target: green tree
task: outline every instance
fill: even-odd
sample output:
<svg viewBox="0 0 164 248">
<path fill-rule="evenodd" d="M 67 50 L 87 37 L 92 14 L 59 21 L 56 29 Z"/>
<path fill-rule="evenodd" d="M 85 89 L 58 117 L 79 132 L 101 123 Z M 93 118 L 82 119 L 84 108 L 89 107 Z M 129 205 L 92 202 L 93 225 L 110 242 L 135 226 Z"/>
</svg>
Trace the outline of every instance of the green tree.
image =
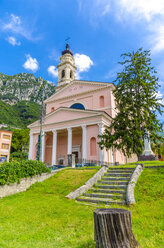
<svg viewBox="0 0 164 248">
<path fill-rule="evenodd" d="M 12 130 L 13 132 L 11 146 L 11 152 L 22 152 L 26 151 L 27 147 L 28 149 L 29 143 L 29 129 L 16 129 Z"/>
<path fill-rule="evenodd" d="M 164 139 L 158 134 L 162 129 L 162 125 L 157 118 L 157 114 L 162 114 L 162 110 L 163 106 L 158 97 L 158 90 L 159 88 L 158 79 L 156 76 L 156 72 L 151 65 L 150 51 L 143 51 L 141 47 L 138 51 L 130 53 L 126 53 L 122 55 L 123 61 L 118 63 L 124 67 L 121 73 L 117 73 L 117 77 L 114 82 L 117 84 L 113 92 L 115 99 L 117 113 L 112 122 L 110 128 L 106 129 L 104 134 L 101 137 L 101 141 L 99 144 L 101 148 L 106 147 L 108 149 L 112 147 L 121 150 L 125 155 L 129 156 L 134 153 L 138 156 L 142 153 L 143 147 L 143 142 L 144 128 L 149 132 L 151 141 L 154 144 L 156 144 Z"/>
</svg>

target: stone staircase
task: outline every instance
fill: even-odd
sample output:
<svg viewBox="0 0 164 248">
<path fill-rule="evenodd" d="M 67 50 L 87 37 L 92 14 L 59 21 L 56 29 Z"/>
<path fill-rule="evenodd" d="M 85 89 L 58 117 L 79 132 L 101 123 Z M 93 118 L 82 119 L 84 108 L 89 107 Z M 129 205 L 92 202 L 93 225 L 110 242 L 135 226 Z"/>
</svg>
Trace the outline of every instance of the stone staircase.
<svg viewBox="0 0 164 248">
<path fill-rule="evenodd" d="M 114 204 L 118 204 L 123 205 L 121 204 L 126 204 L 126 192 L 128 183 L 135 169 L 136 168 L 109 168 L 108 170 L 100 180 L 88 191 L 81 196 L 76 199 L 78 201 L 94 203 L 99 203 L 109 205 Z"/>
</svg>

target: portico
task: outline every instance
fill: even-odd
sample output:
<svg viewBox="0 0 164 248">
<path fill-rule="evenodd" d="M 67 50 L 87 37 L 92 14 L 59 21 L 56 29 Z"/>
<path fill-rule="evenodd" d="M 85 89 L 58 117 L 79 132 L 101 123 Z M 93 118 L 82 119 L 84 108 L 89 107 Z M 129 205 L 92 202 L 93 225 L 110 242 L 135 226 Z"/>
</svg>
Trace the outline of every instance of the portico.
<svg viewBox="0 0 164 248">
<path fill-rule="evenodd" d="M 59 128 L 54 129 L 50 131 L 48 130 L 42 131 L 41 154 L 41 160 L 47 164 L 56 165 L 67 165 L 68 161 L 67 156 L 71 154 L 75 154 L 75 159 L 76 163 L 91 160 L 104 162 L 104 150 L 100 150 L 97 143 L 99 141 L 98 134 L 102 134 L 103 124 L 97 123 L 99 124 L 94 124 L 68 127 L 63 129 Z M 37 148 L 37 144 L 39 133 L 31 132 L 30 135 L 30 140 L 29 159 L 36 159 Z M 90 132 L 91 128 L 93 130 L 94 136 L 91 134 L 90 136 Z M 89 133 L 86 131 L 89 130 Z"/>
</svg>

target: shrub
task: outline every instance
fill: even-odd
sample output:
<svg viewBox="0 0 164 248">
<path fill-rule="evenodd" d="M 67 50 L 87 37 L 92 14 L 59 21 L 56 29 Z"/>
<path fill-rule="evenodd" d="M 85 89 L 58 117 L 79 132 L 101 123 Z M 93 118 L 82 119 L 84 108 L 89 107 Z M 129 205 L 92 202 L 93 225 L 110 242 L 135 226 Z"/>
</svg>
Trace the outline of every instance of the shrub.
<svg viewBox="0 0 164 248">
<path fill-rule="evenodd" d="M 40 174 L 52 171 L 50 169 L 46 167 L 44 163 L 40 161 L 36 161 L 28 160 L 27 161 L 23 160 L 21 161 L 17 161 L 7 162 L 0 165 L 0 185 L 10 184 L 15 182 L 19 183 L 21 178 L 25 178 L 30 177 L 37 175 L 42 175 Z"/>
<path fill-rule="evenodd" d="M 14 160 L 19 161 L 24 160 L 28 158 L 28 153 L 26 152 L 14 152 L 10 154 L 10 161 L 16 161 Z"/>
</svg>

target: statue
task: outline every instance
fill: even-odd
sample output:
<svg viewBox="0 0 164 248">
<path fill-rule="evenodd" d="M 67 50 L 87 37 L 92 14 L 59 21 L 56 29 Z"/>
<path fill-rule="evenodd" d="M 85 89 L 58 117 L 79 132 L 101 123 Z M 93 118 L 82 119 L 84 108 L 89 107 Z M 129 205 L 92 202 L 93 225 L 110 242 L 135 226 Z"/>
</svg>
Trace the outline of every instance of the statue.
<svg viewBox="0 0 164 248">
<path fill-rule="evenodd" d="M 146 129 L 144 129 L 144 134 L 143 138 L 144 144 L 144 148 L 143 152 L 141 156 L 140 155 L 138 160 L 141 161 L 156 160 L 156 157 L 151 148 L 150 137 L 150 136 Z"/>
</svg>

